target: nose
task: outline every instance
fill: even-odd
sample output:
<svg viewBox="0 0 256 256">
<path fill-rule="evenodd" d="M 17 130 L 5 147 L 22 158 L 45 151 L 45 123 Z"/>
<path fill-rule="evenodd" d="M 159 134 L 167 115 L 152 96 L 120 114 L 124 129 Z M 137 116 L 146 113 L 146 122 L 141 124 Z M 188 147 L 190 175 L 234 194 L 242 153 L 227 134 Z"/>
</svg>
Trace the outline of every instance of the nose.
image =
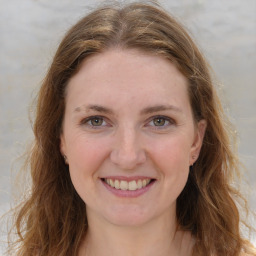
<svg viewBox="0 0 256 256">
<path fill-rule="evenodd" d="M 146 153 L 144 149 L 141 145 L 139 136 L 136 132 L 135 129 L 129 128 L 131 129 L 124 129 L 116 134 L 115 135 L 115 141 L 110 156 L 111 161 L 116 165 L 125 170 L 133 170 L 139 165 L 143 164 L 146 160 Z"/>
</svg>

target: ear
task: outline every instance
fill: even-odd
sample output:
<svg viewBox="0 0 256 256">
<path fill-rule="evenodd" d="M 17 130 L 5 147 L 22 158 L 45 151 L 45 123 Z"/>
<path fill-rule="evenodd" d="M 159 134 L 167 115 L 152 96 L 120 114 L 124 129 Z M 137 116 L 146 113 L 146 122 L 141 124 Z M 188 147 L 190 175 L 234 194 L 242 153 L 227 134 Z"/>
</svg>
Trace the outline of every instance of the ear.
<svg viewBox="0 0 256 256">
<path fill-rule="evenodd" d="M 198 159 L 203 142 L 204 137 L 207 125 L 207 121 L 203 119 L 198 122 L 197 122 L 195 130 L 195 134 L 193 143 L 191 147 L 190 157 L 189 161 L 190 165 L 193 165 L 196 161 Z"/>
<path fill-rule="evenodd" d="M 66 156 L 66 145 L 65 138 L 62 132 L 60 135 L 60 151 L 63 156 Z"/>
</svg>

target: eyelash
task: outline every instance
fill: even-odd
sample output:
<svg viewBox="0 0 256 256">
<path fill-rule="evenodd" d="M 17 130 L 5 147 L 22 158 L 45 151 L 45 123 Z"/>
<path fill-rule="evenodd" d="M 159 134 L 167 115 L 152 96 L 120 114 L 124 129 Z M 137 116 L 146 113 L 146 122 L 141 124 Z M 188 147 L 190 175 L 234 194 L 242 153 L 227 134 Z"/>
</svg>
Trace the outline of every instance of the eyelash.
<svg viewBox="0 0 256 256">
<path fill-rule="evenodd" d="M 172 125 L 176 125 L 176 123 L 173 119 L 166 116 L 162 116 L 160 115 L 158 116 L 154 116 L 150 118 L 147 122 L 147 123 L 146 127 L 150 126 L 154 129 L 164 129 Z M 80 122 L 80 125 L 85 125 L 92 129 L 100 129 L 103 127 L 110 126 L 109 124 L 108 126 L 108 122 L 105 121 L 105 117 L 101 116 L 91 116 L 84 119 Z M 153 121 L 158 119 L 162 119 L 164 121 L 164 125 L 160 125 L 158 126 L 153 124 L 151 126 L 150 123 L 155 122 Z M 88 124 L 94 120 L 98 120 L 97 119 L 101 120 L 104 124 L 104 122 L 107 124 L 102 125 L 98 125 Z M 165 123 L 168 122 L 168 124 Z"/>
<path fill-rule="evenodd" d="M 89 124 L 89 122 L 93 122 L 91 121 L 98 119 L 103 121 L 101 122 L 105 122 L 106 124 L 105 118 L 102 116 L 91 116 L 89 117 L 88 117 L 84 119 L 80 122 L 81 125 L 85 125 L 93 129 L 99 129 L 104 126 L 109 126 L 107 125 L 98 125 L 100 126 Z"/>
<path fill-rule="evenodd" d="M 155 121 L 153 120 L 162 119 L 164 121 L 164 125 L 156 126 L 158 125 L 150 125 L 154 128 L 152 129 L 164 129 L 171 126 L 171 125 L 175 125 L 176 123 L 172 118 L 164 116 L 156 116 L 152 117 L 148 123 L 149 124 L 153 122 Z"/>
</svg>

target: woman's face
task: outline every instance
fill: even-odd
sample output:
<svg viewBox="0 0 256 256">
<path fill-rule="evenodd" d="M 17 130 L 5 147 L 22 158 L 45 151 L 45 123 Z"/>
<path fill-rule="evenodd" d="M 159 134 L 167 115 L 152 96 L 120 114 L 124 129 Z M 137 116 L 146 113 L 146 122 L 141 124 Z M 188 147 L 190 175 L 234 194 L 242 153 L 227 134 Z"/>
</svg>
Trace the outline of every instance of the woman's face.
<svg viewBox="0 0 256 256">
<path fill-rule="evenodd" d="M 66 106 L 61 137 L 61 152 L 67 156 L 71 178 L 75 189 L 86 204 L 88 219 L 92 218 L 118 225 L 139 225 L 160 218 L 170 218 L 170 214 L 175 217 L 176 200 L 186 184 L 190 166 L 198 157 L 206 124 L 204 121 L 194 123 L 187 90 L 187 80 L 172 63 L 159 56 L 147 55 L 135 50 L 122 50 L 114 49 L 93 56 L 84 61 L 79 72 L 72 77 L 67 87 Z"/>
</svg>

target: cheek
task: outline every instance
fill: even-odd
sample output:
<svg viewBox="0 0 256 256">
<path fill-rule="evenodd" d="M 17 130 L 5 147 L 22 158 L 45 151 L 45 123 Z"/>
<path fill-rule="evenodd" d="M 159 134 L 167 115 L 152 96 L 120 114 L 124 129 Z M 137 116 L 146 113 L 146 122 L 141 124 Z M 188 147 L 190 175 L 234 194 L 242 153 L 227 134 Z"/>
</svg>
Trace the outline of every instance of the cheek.
<svg viewBox="0 0 256 256">
<path fill-rule="evenodd" d="M 151 152 L 151 157 L 161 177 L 163 177 L 165 189 L 165 191 L 172 191 L 172 196 L 177 197 L 183 189 L 186 183 L 188 178 L 189 168 L 189 158 L 190 148 L 187 142 L 180 139 L 171 139 L 166 141 L 160 145 L 156 143 L 154 147 L 152 147 Z"/>
<path fill-rule="evenodd" d="M 107 144 L 102 140 L 97 143 L 97 140 L 91 140 L 87 138 L 81 138 L 81 137 L 70 141 L 69 154 L 69 169 L 72 182 L 77 192 L 85 203 L 89 203 L 92 201 L 96 201 L 95 194 L 95 182 L 98 178 L 98 172 L 100 169 L 102 164 L 108 155 Z"/>
<path fill-rule="evenodd" d="M 152 145 L 150 150 L 152 158 L 157 162 L 161 163 L 165 166 L 169 166 L 170 167 L 172 166 L 178 168 L 183 166 L 184 167 L 188 167 L 189 165 L 190 147 L 191 149 L 190 144 L 186 138 L 182 137 L 180 138 L 174 138 L 166 139 L 163 141 L 155 143 Z"/>
<path fill-rule="evenodd" d="M 78 137 L 70 142 L 70 159 L 69 159 L 71 171 L 72 171 L 72 167 L 73 168 L 78 171 L 84 173 L 91 173 L 96 171 L 102 162 L 107 157 L 108 153 L 108 144 L 106 140 L 102 139 L 92 139 L 88 138 Z"/>
</svg>

